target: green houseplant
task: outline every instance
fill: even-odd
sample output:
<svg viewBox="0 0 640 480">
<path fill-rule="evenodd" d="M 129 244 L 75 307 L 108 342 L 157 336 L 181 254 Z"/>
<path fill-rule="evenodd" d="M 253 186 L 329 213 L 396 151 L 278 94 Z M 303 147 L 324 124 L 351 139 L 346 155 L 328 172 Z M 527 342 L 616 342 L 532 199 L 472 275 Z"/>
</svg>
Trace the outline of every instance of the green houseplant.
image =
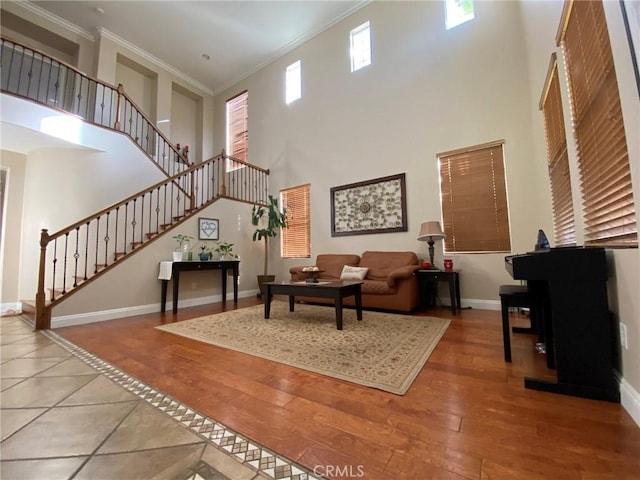
<svg viewBox="0 0 640 480">
<path fill-rule="evenodd" d="M 253 241 L 259 241 L 264 240 L 264 267 L 262 276 L 258 275 L 258 282 L 261 293 L 264 293 L 263 283 L 275 280 L 275 275 L 268 274 L 268 240 L 277 236 L 280 230 L 288 227 L 287 213 L 286 208 L 279 209 L 278 200 L 269 194 L 267 206 L 254 205 L 252 209 L 251 216 L 252 225 L 257 227 L 252 236 Z"/>
<path fill-rule="evenodd" d="M 233 244 L 226 242 L 217 242 L 216 247 L 212 250 L 220 256 L 220 260 L 223 260 L 231 258 L 235 258 L 237 256 L 233 252 Z"/>
<path fill-rule="evenodd" d="M 191 252 L 191 247 L 190 243 L 194 238 L 188 235 L 181 234 L 177 234 L 172 237 L 178 243 L 178 247 L 174 252 L 174 261 L 183 261 L 190 260 L 188 257 Z M 178 260 L 178 256 L 181 258 Z"/>
</svg>

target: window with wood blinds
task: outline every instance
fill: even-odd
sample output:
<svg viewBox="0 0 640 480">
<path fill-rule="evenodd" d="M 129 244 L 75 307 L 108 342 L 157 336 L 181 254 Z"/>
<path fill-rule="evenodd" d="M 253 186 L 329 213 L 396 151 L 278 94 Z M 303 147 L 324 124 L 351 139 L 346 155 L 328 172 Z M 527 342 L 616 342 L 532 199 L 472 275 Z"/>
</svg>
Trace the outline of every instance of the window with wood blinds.
<svg viewBox="0 0 640 480">
<path fill-rule="evenodd" d="M 311 256 L 310 249 L 310 184 L 305 184 L 280 191 L 281 205 L 286 208 L 287 216 L 288 228 L 282 230 L 281 241 L 282 258 L 307 258 Z"/>
<path fill-rule="evenodd" d="M 511 250 L 508 212 L 504 170 L 503 141 L 495 142 L 438 154 L 440 174 L 441 202 L 444 233 L 445 233 L 444 246 L 446 252 L 507 252 Z"/>
<path fill-rule="evenodd" d="M 603 5 L 601 1 L 566 1 L 557 40 L 563 51 L 569 87 L 574 136 L 576 141 L 585 227 L 585 245 L 613 247 L 637 247 L 637 226 L 626 140 L 616 75 Z"/>
<path fill-rule="evenodd" d="M 226 133 L 227 141 L 227 154 L 248 163 L 248 91 L 245 91 L 226 101 L 226 111 L 227 129 Z"/>
<path fill-rule="evenodd" d="M 551 187 L 554 227 L 554 234 L 555 246 L 568 246 L 576 244 L 576 233 L 567 145 L 564 123 L 564 117 L 557 64 L 555 52 L 552 56 L 545 84 L 539 106 L 543 114 L 546 139 L 548 170 Z"/>
</svg>

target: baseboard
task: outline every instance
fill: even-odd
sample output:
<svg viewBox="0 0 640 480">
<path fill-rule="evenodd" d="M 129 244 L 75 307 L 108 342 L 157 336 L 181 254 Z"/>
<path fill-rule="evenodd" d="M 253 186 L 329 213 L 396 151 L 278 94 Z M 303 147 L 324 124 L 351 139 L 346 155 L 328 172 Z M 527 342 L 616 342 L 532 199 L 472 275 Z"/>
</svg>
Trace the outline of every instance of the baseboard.
<svg viewBox="0 0 640 480">
<path fill-rule="evenodd" d="M 14 302 L 12 303 L 4 303 L 0 304 L 0 316 L 4 316 L 17 315 L 22 313 L 22 306 L 21 302 Z"/>
<path fill-rule="evenodd" d="M 160 304 L 153 304 L 115 309 L 71 315 L 59 316 L 52 315 L 51 328 L 57 328 L 111 320 L 121 318 L 158 312 L 160 309 Z M 491 300 L 462 299 L 462 304 L 463 308 L 472 308 L 488 310 L 500 310 L 500 302 Z M 179 300 L 179 307 L 190 307 L 219 302 L 223 301 L 220 294 L 211 296 L 201 297 L 183 300 Z M 240 298 L 244 298 L 254 296 L 259 292 L 255 289 L 237 293 Z M 447 298 L 443 303 L 444 306 L 450 306 Z M 166 307 L 170 308 L 169 300 Z M 6 303 L 8 312 L 10 306 Z"/>
<path fill-rule="evenodd" d="M 489 300 L 471 299 L 461 298 L 462 309 L 471 308 L 471 309 L 490 310 L 494 310 L 498 311 L 501 310 L 501 305 L 499 300 Z M 451 303 L 449 297 L 440 299 L 443 306 L 450 307 Z"/>
<path fill-rule="evenodd" d="M 620 381 L 621 405 L 629 414 L 638 426 L 640 427 L 640 394 L 621 376 Z"/>
<path fill-rule="evenodd" d="M 64 327 L 92 323 L 152 313 L 158 313 L 160 310 L 160 303 L 154 304 L 137 306 L 71 315 L 57 316 L 52 316 L 51 325 L 52 329 Z M 222 295 L 213 295 L 211 296 L 201 297 L 183 300 L 179 300 L 179 308 L 196 306 L 220 302 L 222 301 Z M 254 297 L 259 290 L 255 289 L 241 292 L 238 292 L 238 298 Z M 168 300 L 167 305 L 168 312 L 171 312 L 171 302 Z"/>
</svg>

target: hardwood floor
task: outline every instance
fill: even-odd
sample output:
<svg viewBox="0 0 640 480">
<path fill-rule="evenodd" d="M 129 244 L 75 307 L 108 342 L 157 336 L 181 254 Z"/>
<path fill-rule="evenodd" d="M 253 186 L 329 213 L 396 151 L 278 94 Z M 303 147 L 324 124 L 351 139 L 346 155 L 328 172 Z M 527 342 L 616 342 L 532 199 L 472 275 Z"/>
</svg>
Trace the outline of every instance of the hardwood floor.
<svg viewBox="0 0 640 480">
<path fill-rule="evenodd" d="M 546 369 L 543 357 L 534 352 L 534 337 L 517 333 L 512 339 L 513 365 L 503 362 L 500 314 L 496 311 L 464 310 L 453 318 L 448 309 L 435 309 L 419 314 L 452 318 L 452 324 L 405 396 L 390 394 L 158 331 L 152 327 L 235 308 L 229 303 L 181 309 L 178 313 L 151 314 L 106 322 L 56 329 L 57 333 L 130 374 L 238 432 L 328 478 L 364 478 L 368 480 L 421 479 L 637 479 L 640 468 L 640 429 L 620 405 L 528 390 L 523 387 L 523 376 L 554 377 L 554 372 Z M 257 299 L 241 299 L 238 308 L 255 304 Z"/>
</svg>

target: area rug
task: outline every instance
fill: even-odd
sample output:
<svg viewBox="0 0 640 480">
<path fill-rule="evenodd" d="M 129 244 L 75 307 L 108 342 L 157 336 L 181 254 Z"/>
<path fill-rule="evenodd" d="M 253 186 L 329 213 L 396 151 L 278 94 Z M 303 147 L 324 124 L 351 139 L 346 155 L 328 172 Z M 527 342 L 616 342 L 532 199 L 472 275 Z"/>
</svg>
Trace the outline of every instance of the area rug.
<svg viewBox="0 0 640 480">
<path fill-rule="evenodd" d="M 336 330 L 335 311 L 334 307 L 296 304 L 294 312 L 289 312 L 288 302 L 274 301 L 271 306 L 270 319 L 264 319 L 264 306 L 258 305 L 156 327 L 161 330 L 211 344 L 336 378 L 400 395 L 405 394 L 448 327 L 450 320 L 437 318 L 412 316 L 368 311 L 363 311 L 363 321 L 357 321 L 355 309 L 345 309 L 343 313 L 343 330 Z"/>
</svg>

